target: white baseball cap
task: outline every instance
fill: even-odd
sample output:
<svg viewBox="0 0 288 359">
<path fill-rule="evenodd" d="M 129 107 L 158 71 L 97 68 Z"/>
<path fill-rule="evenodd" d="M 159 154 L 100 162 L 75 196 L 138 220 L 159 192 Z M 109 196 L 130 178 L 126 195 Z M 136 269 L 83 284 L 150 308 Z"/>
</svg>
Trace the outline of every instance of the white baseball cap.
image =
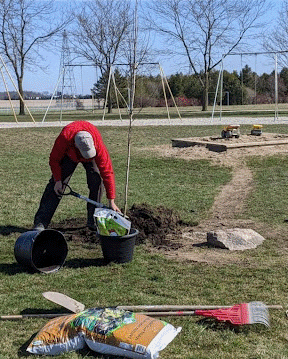
<svg viewBox="0 0 288 359">
<path fill-rule="evenodd" d="M 88 159 L 92 158 L 96 156 L 96 151 L 92 135 L 89 132 L 85 131 L 81 131 L 76 134 L 74 139 L 75 141 L 75 145 L 79 150 L 84 159 Z"/>
</svg>

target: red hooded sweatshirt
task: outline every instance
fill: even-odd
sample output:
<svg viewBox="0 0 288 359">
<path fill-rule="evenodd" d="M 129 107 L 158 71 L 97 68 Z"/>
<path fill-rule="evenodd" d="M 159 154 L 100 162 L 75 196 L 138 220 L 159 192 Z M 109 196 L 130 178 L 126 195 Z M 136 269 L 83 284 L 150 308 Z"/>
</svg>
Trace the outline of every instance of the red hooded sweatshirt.
<svg viewBox="0 0 288 359">
<path fill-rule="evenodd" d="M 101 175 L 106 191 L 107 199 L 115 199 L 116 195 L 114 173 L 111 160 L 107 149 L 103 142 L 101 135 L 97 128 L 89 122 L 83 121 L 75 121 L 64 127 L 55 141 L 54 145 L 50 154 L 49 164 L 55 181 L 61 180 L 61 168 L 60 164 L 63 157 L 67 155 L 71 160 L 77 163 L 82 162 L 88 162 L 93 159 L 84 159 L 78 149 L 75 145 L 74 140 L 75 135 L 80 131 L 87 131 L 92 135 L 96 151 L 96 155 L 94 158 Z"/>
</svg>

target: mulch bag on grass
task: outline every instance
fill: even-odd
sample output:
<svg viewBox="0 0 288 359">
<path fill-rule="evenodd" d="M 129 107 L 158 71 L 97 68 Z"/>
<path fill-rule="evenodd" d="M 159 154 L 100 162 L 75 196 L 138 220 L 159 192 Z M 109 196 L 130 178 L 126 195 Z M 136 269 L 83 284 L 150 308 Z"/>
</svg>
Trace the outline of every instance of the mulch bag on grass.
<svg viewBox="0 0 288 359">
<path fill-rule="evenodd" d="M 158 357 L 160 351 L 164 349 L 176 336 L 180 332 L 181 327 L 177 328 L 163 321 L 140 314 L 114 308 L 92 308 L 73 316 L 70 321 L 66 318 L 59 327 L 59 334 L 56 340 L 54 327 L 49 325 L 50 321 L 38 334 L 29 346 L 27 350 L 36 354 L 59 354 L 71 350 L 75 350 L 83 348 L 80 344 L 86 343 L 90 349 L 98 353 L 123 356 L 129 358 L 142 359 L 154 359 Z M 50 339 L 51 335 L 47 332 L 53 328 L 53 345 L 51 341 L 45 342 L 44 338 Z M 45 337 L 42 335 L 45 327 Z M 41 346 L 44 352 L 39 351 Z M 60 348 L 60 342 L 62 346 L 62 352 Z M 77 343 L 76 337 L 80 340 Z M 57 346 L 57 348 L 52 347 Z"/>
<path fill-rule="evenodd" d="M 73 322 L 78 315 L 79 314 L 70 314 L 72 315 L 58 317 L 51 320 L 40 330 L 29 345 L 27 351 L 31 353 L 36 354 L 57 355 L 66 352 L 72 351 L 79 350 L 84 348 L 86 344 L 82 333 L 78 332 L 77 328 L 74 327 Z"/>
<path fill-rule="evenodd" d="M 77 324 L 83 328 L 85 340 L 90 349 L 99 353 L 124 356 L 130 358 L 143 359 L 141 358 L 153 359 L 158 357 L 158 353 L 168 345 L 174 338 L 180 332 L 181 328 L 176 328 L 166 322 L 140 314 L 118 309 L 107 308 L 105 309 L 99 309 L 95 308 L 84 311 L 82 316 L 76 319 Z"/>
</svg>

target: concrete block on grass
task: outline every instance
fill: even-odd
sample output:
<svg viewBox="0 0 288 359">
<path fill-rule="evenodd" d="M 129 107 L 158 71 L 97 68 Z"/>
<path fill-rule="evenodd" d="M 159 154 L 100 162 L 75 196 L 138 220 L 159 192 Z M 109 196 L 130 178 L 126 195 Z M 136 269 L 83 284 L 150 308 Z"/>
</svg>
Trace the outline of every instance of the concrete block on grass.
<svg viewBox="0 0 288 359">
<path fill-rule="evenodd" d="M 252 229 L 244 229 L 237 228 L 233 229 L 229 229 L 212 231 L 207 233 L 207 242 L 212 245 L 218 247 L 231 250 L 240 250 L 253 249 L 262 244 L 265 238 Z"/>
</svg>

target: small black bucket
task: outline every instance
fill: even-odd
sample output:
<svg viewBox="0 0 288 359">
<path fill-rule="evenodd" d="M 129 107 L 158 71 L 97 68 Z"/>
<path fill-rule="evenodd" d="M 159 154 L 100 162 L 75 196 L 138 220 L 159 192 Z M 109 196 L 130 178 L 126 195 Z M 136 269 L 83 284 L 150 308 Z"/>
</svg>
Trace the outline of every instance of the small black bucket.
<svg viewBox="0 0 288 359">
<path fill-rule="evenodd" d="M 14 249 L 14 254 L 17 261 L 20 264 L 31 267 L 35 270 L 40 272 L 49 273 L 57 271 L 63 266 L 68 252 L 68 247 L 65 238 L 61 232 L 51 229 L 47 229 L 42 231 L 29 231 L 22 234 L 16 241 Z"/>
<path fill-rule="evenodd" d="M 134 248 L 135 244 L 135 240 L 139 232 L 135 229 L 131 228 L 130 233 L 124 236 L 106 236 L 98 234 L 100 239 L 103 256 L 106 263 L 114 262 L 117 263 L 122 263 L 131 262 L 133 258 Z"/>
</svg>

